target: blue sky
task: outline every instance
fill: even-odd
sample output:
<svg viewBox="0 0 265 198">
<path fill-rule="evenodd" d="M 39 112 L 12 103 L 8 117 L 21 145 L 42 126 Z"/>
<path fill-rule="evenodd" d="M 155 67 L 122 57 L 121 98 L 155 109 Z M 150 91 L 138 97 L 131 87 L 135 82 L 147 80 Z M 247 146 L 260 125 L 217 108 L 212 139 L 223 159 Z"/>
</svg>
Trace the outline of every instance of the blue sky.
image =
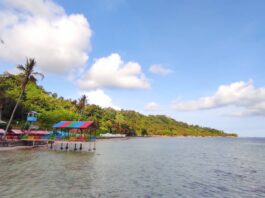
<svg viewBox="0 0 265 198">
<path fill-rule="evenodd" d="M 23 57 L 34 56 L 40 64 L 40 69 L 46 76 L 45 80 L 38 82 L 47 89 L 67 98 L 78 98 L 83 93 L 87 93 L 91 103 L 97 103 L 103 106 L 111 106 L 115 108 L 132 109 L 147 114 L 164 114 L 188 123 L 217 128 L 230 132 L 235 132 L 242 136 L 265 136 L 265 124 L 264 120 L 265 112 L 265 78 L 265 59 L 263 53 L 265 49 L 265 12 L 265 2 L 261 0 L 249 1 L 245 0 L 231 1 L 227 0 L 219 1 L 204 0 L 200 1 L 190 0 L 173 1 L 151 0 L 142 1 L 124 0 L 60 0 L 44 2 L 40 0 L 23 3 L 16 0 L 8 1 L 2 0 L 0 7 L 0 15 L 7 12 L 13 17 L 23 15 L 23 20 L 12 21 L 8 20 L 0 26 L 0 36 L 5 42 L 0 49 L 0 73 L 6 70 L 13 71 L 14 65 L 25 62 Z M 23 41 L 32 49 L 22 53 L 21 48 L 12 46 Z M 34 31 L 29 31 L 24 34 L 19 31 L 19 27 Z M 61 56 L 52 57 L 58 52 Z M 40 28 L 36 34 L 31 33 Z M 63 27 L 61 32 L 57 26 Z M 49 43 L 46 39 L 52 39 Z M 77 30 L 72 32 L 73 27 Z M 12 37 L 14 31 L 16 36 Z"/>
</svg>

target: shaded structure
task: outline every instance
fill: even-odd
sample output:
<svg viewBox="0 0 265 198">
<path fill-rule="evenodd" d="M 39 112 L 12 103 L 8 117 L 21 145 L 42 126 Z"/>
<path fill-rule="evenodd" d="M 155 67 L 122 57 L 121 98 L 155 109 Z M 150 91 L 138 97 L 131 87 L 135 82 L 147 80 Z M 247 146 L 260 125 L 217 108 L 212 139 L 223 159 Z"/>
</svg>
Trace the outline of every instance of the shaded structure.
<svg viewBox="0 0 265 198">
<path fill-rule="evenodd" d="M 67 132 L 68 134 L 69 139 L 71 135 L 69 134 L 72 134 L 72 137 L 81 137 L 85 138 L 83 141 L 88 140 L 88 141 L 92 139 L 96 136 L 95 132 L 95 130 L 93 134 L 93 129 L 95 129 L 95 127 L 94 122 L 90 121 L 61 121 L 55 124 L 54 124 L 52 128 L 62 131 Z M 79 138 L 75 140 L 83 140 Z M 73 140 L 74 140 L 74 138 L 70 139 Z M 85 137 L 86 135 L 86 138 Z"/>
<path fill-rule="evenodd" d="M 96 128 L 94 122 L 90 121 L 61 121 L 55 124 L 54 124 L 52 128 L 56 130 L 54 131 L 55 137 L 55 141 L 50 143 L 50 149 L 57 150 L 64 150 L 69 151 L 67 150 L 82 151 L 90 151 L 95 150 L 96 132 L 94 129 Z M 92 150 L 91 146 L 91 142 L 94 142 L 94 146 Z"/>
</svg>

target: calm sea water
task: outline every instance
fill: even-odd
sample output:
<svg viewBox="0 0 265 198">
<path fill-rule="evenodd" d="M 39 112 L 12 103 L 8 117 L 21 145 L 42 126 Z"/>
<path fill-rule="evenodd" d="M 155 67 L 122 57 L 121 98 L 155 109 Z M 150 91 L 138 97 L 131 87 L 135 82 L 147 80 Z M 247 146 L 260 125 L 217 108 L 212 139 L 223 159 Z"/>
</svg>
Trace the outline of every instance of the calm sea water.
<svg viewBox="0 0 265 198">
<path fill-rule="evenodd" d="M 6 198 L 17 197 L 21 198 L 38 197 L 134 197 L 206 197 L 212 198 L 217 197 L 265 197 L 265 139 L 229 138 L 136 138 L 127 140 L 106 140 L 97 142 L 97 149 L 95 153 L 83 153 L 59 152 L 40 150 L 28 150 L 4 151 L 0 152 L 0 198 Z"/>
</svg>

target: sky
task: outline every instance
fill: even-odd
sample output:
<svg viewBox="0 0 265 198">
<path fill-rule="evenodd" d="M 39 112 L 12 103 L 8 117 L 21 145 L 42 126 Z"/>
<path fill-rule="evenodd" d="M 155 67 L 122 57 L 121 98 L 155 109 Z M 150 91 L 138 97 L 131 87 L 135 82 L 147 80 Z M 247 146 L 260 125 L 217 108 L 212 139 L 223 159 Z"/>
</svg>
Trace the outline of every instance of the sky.
<svg viewBox="0 0 265 198">
<path fill-rule="evenodd" d="M 184 122 L 218 129 L 238 134 L 242 137 L 265 137 L 265 55 L 265 2 L 261 0 L 224 0 L 220 1 L 204 0 L 144 0 L 30 0 L 26 1 L 16 0 L 0 0 L 0 73 L 7 71 L 16 73 L 16 65 L 25 63 L 27 57 L 36 59 L 37 65 L 36 70 L 45 74 L 45 78 L 37 82 L 48 91 L 55 92 L 60 96 L 67 98 L 78 99 L 81 95 L 86 94 L 89 103 L 117 109 L 125 109 L 138 111 L 144 114 L 163 114 Z"/>
</svg>

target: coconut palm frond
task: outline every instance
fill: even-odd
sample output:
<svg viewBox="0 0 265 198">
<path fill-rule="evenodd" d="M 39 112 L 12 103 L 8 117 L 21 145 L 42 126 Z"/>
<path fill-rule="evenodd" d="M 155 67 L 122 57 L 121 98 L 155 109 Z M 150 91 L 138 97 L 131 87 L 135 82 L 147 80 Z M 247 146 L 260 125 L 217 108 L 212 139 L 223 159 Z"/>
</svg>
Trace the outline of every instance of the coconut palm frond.
<svg viewBox="0 0 265 198">
<path fill-rule="evenodd" d="M 35 64 L 36 66 L 36 61 L 33 59 L 27 59 L 27 61 L 25 65 L 25 67 L 28 73 L 31 74 L 33 71 Z"/>
<path fill-rule="evenodd" d="M 27 71 L 26 70 L 26 69 L 23 65 L 19 65 L 18 64 L 17 69 L 23 72 Z"/>
<path fill-rule="evenodd" d="M 26 65 L 36 65 L 36 60 L 33 58 L 27 58 L 26 61 Z"/>
</svg>

